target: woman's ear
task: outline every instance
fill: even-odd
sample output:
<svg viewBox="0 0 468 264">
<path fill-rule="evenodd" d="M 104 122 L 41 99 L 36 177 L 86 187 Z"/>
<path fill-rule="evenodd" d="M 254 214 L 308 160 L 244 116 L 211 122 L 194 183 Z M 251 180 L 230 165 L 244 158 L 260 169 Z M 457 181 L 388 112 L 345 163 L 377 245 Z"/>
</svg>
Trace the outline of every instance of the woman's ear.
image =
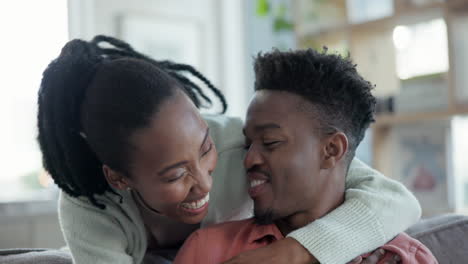
<svg viewBox="0 0 468 264">
<path fill-rule="evenodd" d="M 342 160 L 346 154 L 348 150 L 349 145 L 347 137 L 343 132 L 337 132 L 332 135 L 328 136 L 325 140 L 324 145 L 324 158 L 322 164 L 322 169 L 327 169 L 334 168 L 340 160 Z"/>
<path fill-rule="evenodd" d="M 106 165 L 102 165 L 103 173 L 108 183 L 108 184 L 117 189 L 124 190 L 126 190 L 130 188 L 129 184 L 126 177 L 120 173 L 112 169 L 108 166 Z"/>
</svg>

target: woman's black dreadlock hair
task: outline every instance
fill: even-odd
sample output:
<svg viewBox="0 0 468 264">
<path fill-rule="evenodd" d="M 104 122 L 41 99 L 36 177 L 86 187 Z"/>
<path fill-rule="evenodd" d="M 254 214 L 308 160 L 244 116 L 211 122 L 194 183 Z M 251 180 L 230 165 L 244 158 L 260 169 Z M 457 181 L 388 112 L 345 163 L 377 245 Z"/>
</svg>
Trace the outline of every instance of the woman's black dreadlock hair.
<svg viewBox="0 0 468 264">
<path fill-rule="evenodd" d="M 227 105 L 223 94 L 207 79 L 190 65 L 180 64 L 165 60 L 158 61 L 136 51 L 128 44 L 116 38 L 99 35 L 89 42 L 76 39 L 69 42 L 64 46 L 58 58 L 52 61 L 44 72 L 38 96 L 38 140 L 43 156 L 43 164 L 58 186 L 69 195 L 74 197 L 83 196 L 88 198 L 93 205 L 104 210 L 105 206 L 97 201 L 95 196 L 109 192 L 116 194 L 109 186 L 102 172 L 102 165 L 106 164 L 113 169 L 128 175 L 130 150 L 129 139 L 135 130 L 146 127 L 162 103 L 180 89 L 189 96 L 197 107 L 202 106 L 202 101 L 212 104 L 211 100 L 198 85 L 183 74 L 189 73 L 203 82 L 216 96 L 222 103 L 222 114 L 226 111 Z"/>
</svg>

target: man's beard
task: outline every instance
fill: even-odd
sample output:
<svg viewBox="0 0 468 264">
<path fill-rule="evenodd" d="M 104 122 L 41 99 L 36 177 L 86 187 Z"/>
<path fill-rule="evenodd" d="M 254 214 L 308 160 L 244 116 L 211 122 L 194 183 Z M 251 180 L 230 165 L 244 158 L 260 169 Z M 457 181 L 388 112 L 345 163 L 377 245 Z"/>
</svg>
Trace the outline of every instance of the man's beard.
<svg viewBox="0 0 468 264">
<path fill-rule="evenodd" d="M 262 211 L 258 210 L 254 210 L 254 219 L 256 224 L 261 225 L 269 225 L 274 223 L 274 222 L 277 218 L 277 216 L 273 210 L 273 209 L 270 208 Z"/>
</svg>

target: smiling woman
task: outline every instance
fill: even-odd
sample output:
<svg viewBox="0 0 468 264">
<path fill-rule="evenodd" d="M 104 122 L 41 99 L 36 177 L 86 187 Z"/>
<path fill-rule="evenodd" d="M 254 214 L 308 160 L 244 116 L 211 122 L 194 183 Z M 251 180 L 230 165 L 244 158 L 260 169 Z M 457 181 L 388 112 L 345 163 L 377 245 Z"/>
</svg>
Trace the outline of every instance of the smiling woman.
<svg viewBox="0 0 468 264">
<path fill-rule="evenodd" d="M 155 61 L 135 51 L 126 43 L 110 37 L 98 36 L 90 42 L 75 39 L 66 44 L 58 58 L 51 62 L 45 71 L 39 94 L 39 110 L 38 115 L 39 141 L 44 158 L 44 165 L 63 192 L 60 208 L 61 223 L 65 231 L 65 237 L 75 258 L 85 263 L 95 262 L 75 249 L 75 242 L 81 240 L 74 235 L 70 236 L 68 232 L 76 233 L 73 213 L 65 213 L 83 198 L 89 202 L 84 206 L 107 212 L 113 211 L 115 206 L 124 207 L 130 203 L 135 209 L 140 211 L 142 219 L 132 219 L 131 227 L 146 231 L 137 235 L 140 242 L 149 234 L 149 248 L 176 248 L 190 232 L 197 228 L 207 214 L 209 194 L 212 184 L 212 175 L 217 161 L 217 153 L 207 123 L 196 109 L 204 102 L 212 103 L 203 91 L 180 72 L 186 71 L 199 78 L 218 97 L 226 110 L 224 98 L 220 92 L 196 70 L 190 66 L 169 61 Z M 132 255 L 136 263 L 140 262 L 143 255 L 139 252 Z M 142 244 L 136 250 L 146 250 L 147 246 Z M 103 42 L 113 48 L 102 48 Z"/>
<path fill-rule="evenodd" d="M 183 92 L 176 92 L 172 99 L 162 104 L 159 110 L 154 116 L 150 125 L 135 132 L 130 141 L 133 147 L 132 164 L 130 171 L 131 177 L 126 177 L 104 164 L 105 173 L 109 182 L 116 188 L 131 188 L 133 191 L 146 206 L 156 212 L 180 222 L 194 224 L 200 223 L 207 214 L 209 193 L 212 185 L 211 175 L 215 167 L 217 159 L 217 153 L 206 123 L 199 114 L 195 106 Z"/>
<path fill-rule="evenodd" d="M 0 193 L 0 202 L 27 200 L 48 199 L 52 198 L 50 179 L 42 170 L 40 153 L 36 141 L 37 131 L 35 123 L 37 108 L 36 97 L 42 72 L 51 59 L 55 57 L 68 38 L 67 19 L 67 1 L 59 0 L 33 1 L 21 0 L 15 1 L 0 1 L 0 32 L 2 32 L 2 42 L 0 52 L 0 70 L 1 74 L 0 83 L 2 94 L 0 98 L 0 147 L 0 158 L 2 165 L 0 181 L 0 185 L 4 187 Z M 49 186 L 48 190 L 43 188 Z"/>
</svg>

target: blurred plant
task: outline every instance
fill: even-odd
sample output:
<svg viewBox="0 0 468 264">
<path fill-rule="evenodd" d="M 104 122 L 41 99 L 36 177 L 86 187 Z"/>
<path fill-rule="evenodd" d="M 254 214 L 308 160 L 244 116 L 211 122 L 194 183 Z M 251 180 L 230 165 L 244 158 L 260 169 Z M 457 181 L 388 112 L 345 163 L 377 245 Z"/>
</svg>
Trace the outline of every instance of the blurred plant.
<svg viewBox="0 0 468 264">
<path fill-rule="evenodd" d="M 315 21 L 320 19 L 320 14 L 322 10 L 323 12 L 322 8 L 327 4 L 327 0 L 308 0 L 307 3 L 307 5 L 301 7 L 305 8 L 305 17 L 307 21 Z M 329 5 L 331 4 L 329 3 L 328 3 Z"/>
<path fill-rule="evenodd" d="M 276 14 L 274 18 L 274 32 L 287 31 L 293 31 L 294 29 L 294 23 L 290 20 L 287 17 L 288 9 L 285 3 L 281 3 L 276 11 Z"/>
<path fill-rule="evenodd" d="M 289 18 L 289 9 L 287 4 L 287 0 L 283 0 L 277 4 L 274 4 L 272 0 L 257 0 L 256 11 L 257 16 L 262 17 L 266 17 L 273 14 L 273 31 L 276 33 L 283 31 L 294 31 L 294 25 L 293 21 Z M 273 10 L 272 5 L 274 8 Z"/>
<path fill-rule="evenodd" d="M 26 188 L 28 189 L 35 190 L 43 189 L 49 187 L 53 182 L 52 178 L 47 174 L 44 169 L 40 169 L 42 170 L 33 171 L 20 176 L 22 185 Z"/>
<path fill-rule="evenodd" d="M 32 171 L 21 176 L 20 175 L 22 185 L 26 188 L 28 189 L 35 190 L 42 189 L 43 187 L 40 183 L 38 179 L 39 179 L 40 172 L 39 170 L 37 171 Z"/>
<path fill-rule="evenodd" d="M 257 5 L 256 12 L 259 17 L 263 17 L 267 16 L 270 10 L 270 4 L 268 0 L 257 0 Z"/>
</svg>

